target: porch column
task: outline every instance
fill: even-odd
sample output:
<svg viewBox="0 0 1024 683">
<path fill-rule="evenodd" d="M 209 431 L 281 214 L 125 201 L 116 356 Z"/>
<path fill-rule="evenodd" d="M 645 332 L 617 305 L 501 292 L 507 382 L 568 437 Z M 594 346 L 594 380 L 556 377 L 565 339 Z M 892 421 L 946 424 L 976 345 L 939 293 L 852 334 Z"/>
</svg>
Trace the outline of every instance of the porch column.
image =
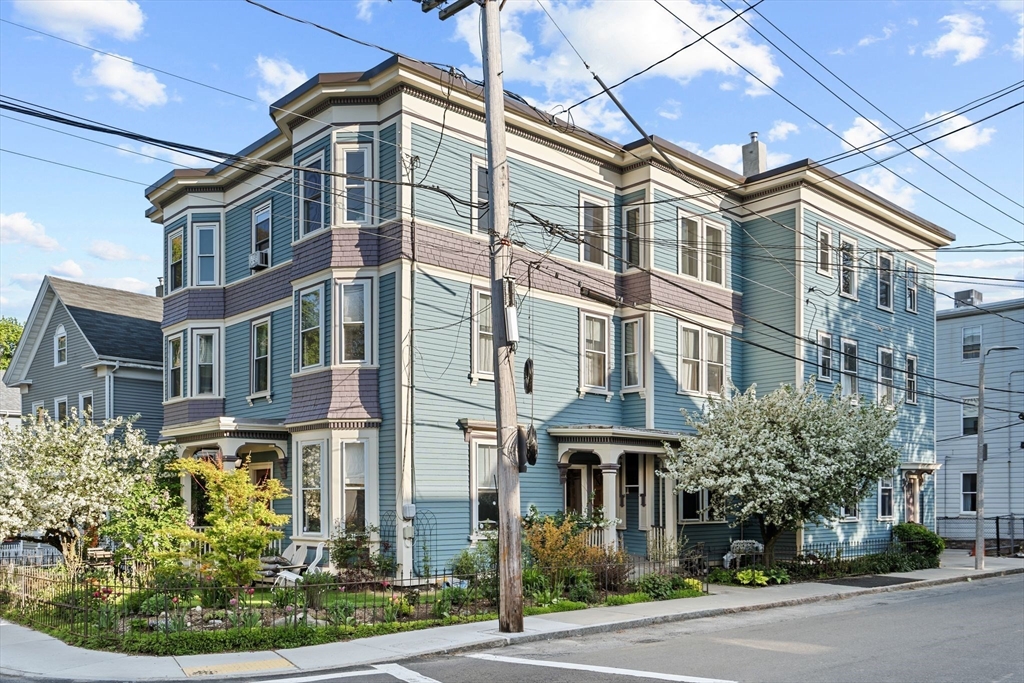
<svg viewBox="0 0 1024 683">
<path fill-rule="evenodd" d="M 615 463 L 605 463 L 598 466 L 602 473 L 603 495 L 603 510 L 606 518 L 614 517 L 617 509 L 617 499 L 618 493 L 616 483 L 616 477 L 619 466 Z M 617 545 L 617 531 L 615 525 L 609 525 L 604 530 L 604 546 L 611 549 L 615 549 Z"/>
</svg>

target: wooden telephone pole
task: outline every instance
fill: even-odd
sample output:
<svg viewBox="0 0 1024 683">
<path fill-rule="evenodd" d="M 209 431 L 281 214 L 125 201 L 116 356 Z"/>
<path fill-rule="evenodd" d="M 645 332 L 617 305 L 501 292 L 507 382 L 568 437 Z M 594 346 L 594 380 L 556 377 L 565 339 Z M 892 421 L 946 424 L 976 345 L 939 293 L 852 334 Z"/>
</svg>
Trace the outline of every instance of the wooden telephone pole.
<svg viewBox="0 0 1024 683">
<path fill-rule="evenodd" d="M 523 632 L 523 622 L 520 497 L 517 440 L 518 427 L 515 385 L 515 353 L 507 338 L 506 309 L 515 310 L 514 290 L 510 281 L 511 245 L 508 236 L 509 201 L 509 177 L 506 150 L 504 104 L 500 34 L 499 0 L 476 0 L 480 4 L 483 22 L 483 50 L 488 177 L 489 181 L 489 211 L 492 227 L 490 239 L 491 259 L 491 310 L 494 350 L 494 379 L 498 466 L 499 626 L 501 632 Z M 447 5 L 438 13 L 442 20 L 473 4 L 474 0 L 458 0 Z M 440 4 L 435 0 L 421 0 L 425 12 Z"/>
</svg>

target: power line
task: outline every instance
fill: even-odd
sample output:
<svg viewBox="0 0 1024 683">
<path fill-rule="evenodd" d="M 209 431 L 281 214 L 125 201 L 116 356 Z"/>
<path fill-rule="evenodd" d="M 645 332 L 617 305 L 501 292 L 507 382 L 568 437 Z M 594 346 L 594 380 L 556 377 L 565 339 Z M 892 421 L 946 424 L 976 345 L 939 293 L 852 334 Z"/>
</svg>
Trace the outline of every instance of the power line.
<svg viewBox="0 0 1024 683">
<path fill-rule="evenodd" d="M 146 187 L 147 183 L 109 174 L 104 173 L 90 169 L 71 165 L 60 162 L 11 150 L 4 148 L 0 148 L 0 152 L 11 154 L 67 168 L 129 183 Z"/>
</svg>

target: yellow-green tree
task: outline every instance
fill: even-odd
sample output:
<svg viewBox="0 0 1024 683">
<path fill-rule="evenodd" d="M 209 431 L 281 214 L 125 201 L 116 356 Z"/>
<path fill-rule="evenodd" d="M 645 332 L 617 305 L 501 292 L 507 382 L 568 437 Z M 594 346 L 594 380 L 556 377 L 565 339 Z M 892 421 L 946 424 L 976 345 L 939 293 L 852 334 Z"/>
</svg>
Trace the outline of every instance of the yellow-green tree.
<svg viewBox="0 0 1024 683">
<path fill-rule="evenodd" d="M 209 507 L 206 517 L 208 526 L 201 530 L 191 529 L 183 533 L 198 546 L 205 543 L 211 550 L 201 558 L 202 564 L 209 564 L 213 576 L 224 586 L 236 588 L 247 585 L 257 577 L 261 557 L 272 541 L 283 537 L 283 533 L 277 529 L 288 521 L 289 516 L 275 513 L 272 508 L 273 501 L 286 497 L 289 493 L 278 480 L 271 478 L 258 485 L 252 482 L 247 466 L 243 464 L 232 470 L 225 470 L 211 461 L 182 458 L 168 465 L 168 470 L 188 474 L 205 488 Z"/>
</svg>

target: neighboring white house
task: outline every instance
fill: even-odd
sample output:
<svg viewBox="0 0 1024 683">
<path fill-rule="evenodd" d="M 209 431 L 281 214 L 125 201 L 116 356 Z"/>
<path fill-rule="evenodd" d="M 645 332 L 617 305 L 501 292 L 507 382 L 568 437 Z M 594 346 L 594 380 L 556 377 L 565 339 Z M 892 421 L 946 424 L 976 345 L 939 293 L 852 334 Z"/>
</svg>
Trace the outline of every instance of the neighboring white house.
<svg viewBox="0 0 1024 683">
<path fill-rule="evenodd" d="M 9 425 L 16 428 L 20 425 L 21 415 L 21 400 L 20 391 L 15 387 L 9 387 L 0 381 L 0 423 Z"/>
<path fill-rule="evenodd" d="M 994 352 L 988 355 L 985 365 L 985 441 L 989 449 L 984 471 L 984 514 L 986 519 L 1012 514 L 1024 519 L 1024 422 L 1020 418 L 1024 401 L 1024 298 L 984 305 L 980 293 L 971 290 L 955 294 L 956 307 L 936 313 L 936 372 L 939 379 L 958 383 L 936 382 L 938 393 L 961 398 L 960 404 L 944 401 L 936 401 L 936 441 L 939 470 L 936 484 L 936 513 L 939 533 L 951 539 L 966 540 L 973 538 L 977 493 L 977 409 L 979 358 L 994 346 L 1016 346 L 1019 350 Z M 986 524 L 986 536 L 994 539 L 996 532 L 994 520 Z M 1009 533 L 1009 522 L 1000 519 L 1000 534 L 1005 539 Z M 1017 520 L 1015 537 L 1019 542 L 1024 521 Z"/>
</svg>

